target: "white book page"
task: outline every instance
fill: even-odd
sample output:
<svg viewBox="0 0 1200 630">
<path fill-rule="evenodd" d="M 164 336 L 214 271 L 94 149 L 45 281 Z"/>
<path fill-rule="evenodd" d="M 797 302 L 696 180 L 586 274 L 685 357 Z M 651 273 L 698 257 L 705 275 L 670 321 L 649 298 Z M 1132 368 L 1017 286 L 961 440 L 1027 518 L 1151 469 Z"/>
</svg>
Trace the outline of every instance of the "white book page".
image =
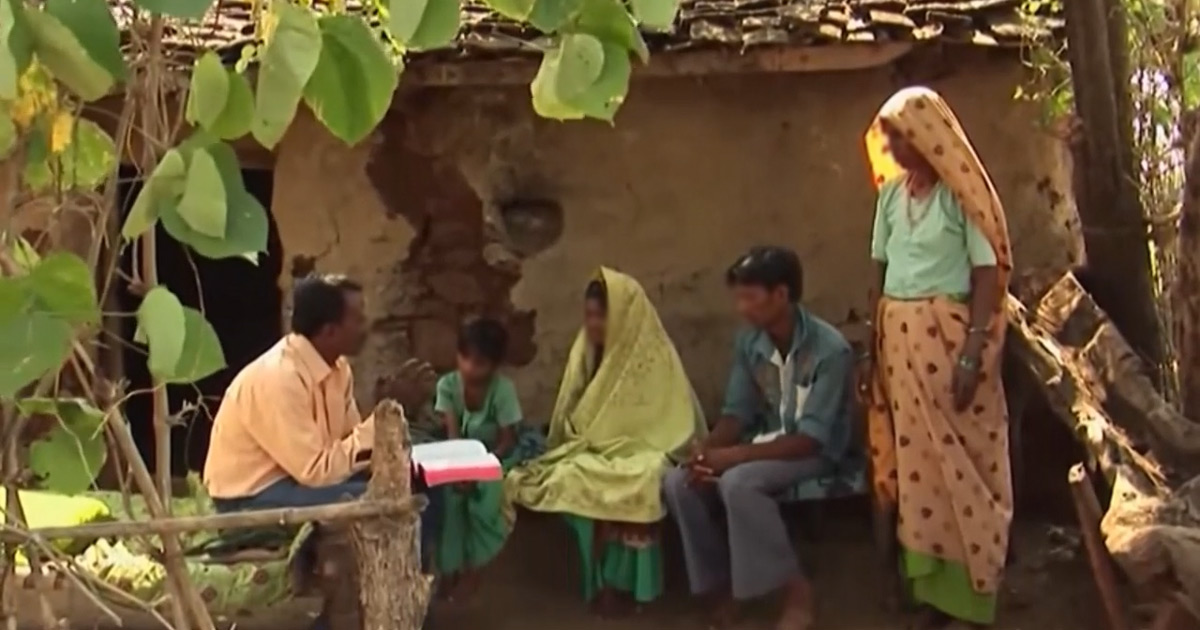
<svg viewBox="0 0 1200 630">
<path fill-rule="evenodd" d="M 412 458 L 417 465 L 428 468 L 438 468 L 460 466 L 468 466 L 488 463 L 495 459 L 487 450 L 483 443 L 477 440 L 461 439 L 455 439 L 417 445 L 412 448 Z"/>
</svg>

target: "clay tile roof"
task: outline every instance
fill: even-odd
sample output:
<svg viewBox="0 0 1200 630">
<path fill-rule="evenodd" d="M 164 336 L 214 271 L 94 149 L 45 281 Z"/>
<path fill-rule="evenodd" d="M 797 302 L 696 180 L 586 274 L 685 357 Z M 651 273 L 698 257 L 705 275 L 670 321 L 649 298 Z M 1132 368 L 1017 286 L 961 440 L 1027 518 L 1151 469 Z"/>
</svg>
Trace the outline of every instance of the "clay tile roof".
<svg viewBox="0 0 1200 630">
<path fill-rule="evenodd" d="M 667 51 L 698 48 L 727 48 L 742 49 L 765 44 L 822 45 L 845 43 L 931 40 L 987 46 L 1017 46 L 1030 40 L 1060 36 L 1064 24 L 1060 15 L 1025 16 L 1019 11 L 1022 0 L 684 0 L 672 32 L 645 34 L 652 51 Z M 465 0 L 460 35 L 455 48 L 424 53 L 419 56 L 446 59 L 493 59 L 534 53 L 538 32 L 501 17 L 474 0 Z M 201 25 L 168 33 L 168 43 L 184 54 L 207 48 L 234 59 L 244 44 L 253 43 L 253 0 L 218 0 Z M 129 0 L 111 0 L 120 24 L 128 23 Z M 361 6 L 358 0 L 343 2 L 352 12 Z M 314 0 L 319 12 L 328 0 Z"/>
</svg>

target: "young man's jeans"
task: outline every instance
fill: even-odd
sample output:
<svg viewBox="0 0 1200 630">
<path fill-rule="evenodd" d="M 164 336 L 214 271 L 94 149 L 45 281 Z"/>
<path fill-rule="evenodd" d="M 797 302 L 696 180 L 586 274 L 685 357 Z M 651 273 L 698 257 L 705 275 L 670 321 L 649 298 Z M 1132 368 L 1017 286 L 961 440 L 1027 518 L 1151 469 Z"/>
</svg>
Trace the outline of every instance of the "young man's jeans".
<svg viewBox="0 0 1200 630">
<path fill-rule="evenodd" d="M 364 475 L 358 475 L 342 483 L 323 487 L 312 487 L 304 486 L 290 478 L 278 481 L 253 496 L 234 499 L 214 499 L 214 505 L 218 512 L 223 512 L 317 506 L 356 498 L 365 493 L 368 481 Z M 430 573 L 432 559 L 430 554 L 440 527 L 440 518 L 442 513 L 441 490 L 428 488 L 414 477 L 413 484 L 414 492 L 425 494 L 429 503 L 420 516 L 420 546 L 422 570 Z M 327 630 L 328 623 L 323 614 L 315 623 L 311 630 Z M 428 615 L 425 626 L 429 625 Z"/>
</svg>

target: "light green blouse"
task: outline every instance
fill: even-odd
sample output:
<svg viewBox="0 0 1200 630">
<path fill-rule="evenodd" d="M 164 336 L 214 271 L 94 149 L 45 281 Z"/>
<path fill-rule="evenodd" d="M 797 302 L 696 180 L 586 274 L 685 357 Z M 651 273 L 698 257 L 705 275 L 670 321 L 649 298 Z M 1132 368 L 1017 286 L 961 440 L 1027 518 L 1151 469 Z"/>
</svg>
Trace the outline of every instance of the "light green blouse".
<svg viewBox="0 0 1200 630">
<path fill-rule="evenodd" d="M 962 299 L 970 293 L 970 272 L 973 267 L 992 266 L 996 264 L 995 252 L 981 230 L 966 218 L 954 193 L 939 181 L 929 196 L 919 200 L 910 198 L 902 178 L 894 178 L 880 189 L 875 216 L 871 247 L 872 258 L 887 265 L 883 290 L 884 295 L 901 299 L 916 299 L 942 295 Z"/>
<path fill-rule="evenodd" d="M 449 413 L 455 416 L 459 423 L 461 437 L 478 440 L 490 448 L 494 447 L 501 427 L 514 426 L 522 421 L 522 412 L 513 382 L 504 376 L 496 375 L 492 380 L 481 406 L 476 409 L 468 409 L 464 399 L 462 379 L 458 371 L 453 371 L 439 378 L 436 389 L 435 411 Z"/>
</svg>

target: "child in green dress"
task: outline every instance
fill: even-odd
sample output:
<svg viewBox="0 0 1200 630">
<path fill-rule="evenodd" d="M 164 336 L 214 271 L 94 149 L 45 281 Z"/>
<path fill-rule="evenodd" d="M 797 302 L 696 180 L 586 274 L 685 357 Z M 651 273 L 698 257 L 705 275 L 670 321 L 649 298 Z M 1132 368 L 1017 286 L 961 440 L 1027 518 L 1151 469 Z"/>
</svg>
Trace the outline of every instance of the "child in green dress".
<svg viewBox="0 0 1200 630">
<path fill-rule="evenodd" d="M 506 472 L 513 463 L 518 427 L 523 418 L 513 382 L 497 372 L 507 351 L 507 333 L 503 325 L 492 319 L 478 319 L 463 326 L 458 335 L 457 369 L 441 377 L 436 388 L 435 410 L 443 424 L 448 439 L 473 439 L 482 442 L 502 463 Z M 468 598 L 478 585 L 478 571 L 498 554 L 512 528 L 511 513 L 504 508 L 502 481 L 456 484 L 444 494 L 445 512 L 436 552 L 437 564 L 449 598 Z"/>
</svg>

